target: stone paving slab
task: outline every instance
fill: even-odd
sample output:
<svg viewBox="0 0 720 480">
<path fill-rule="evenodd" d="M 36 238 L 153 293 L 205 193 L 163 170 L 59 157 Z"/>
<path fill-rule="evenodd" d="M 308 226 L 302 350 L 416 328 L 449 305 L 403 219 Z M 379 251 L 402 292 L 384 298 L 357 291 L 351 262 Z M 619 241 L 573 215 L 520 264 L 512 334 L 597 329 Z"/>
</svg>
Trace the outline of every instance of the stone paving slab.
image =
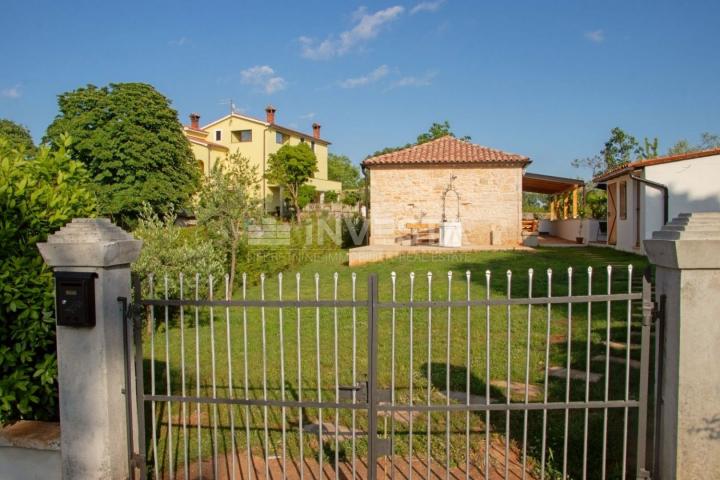
<svg viewBox="0 0 720 480">
<path fill-rule="evenodd" d="M 627 346 L 626 342 L 610 341 L 608 346 L 612 349 L 617 350 L 626 350 Z M 636 349 L 640 347 L 639 345 L 630 343 L 630 348 L 632 349 Z M 608 342 L 603 340 L 601 343 L 605 346 L 608 345 Z"/>
<path fill-rule="evenodd" d="M 610 356 L 610 362 L 624 365 L 626 362 L 626 358 L 624 357 Z M 630 365 L 632 368 L 639 369 L 640 367 L 640 361 L 632 359 L 630 359 Z M 592 357 L 592 361 L 600 361 L 604 362 L 606 360 L 606 356 L 603 354 L 599 355 Z"/>
<path fill-rule="evenodd" d="M 511 381 L 510 386 L 510 393 L 512 397 L 521 397 L 524 399 L 526 384 L 523 382 Z M 543 390 L 540 386 L 533 384 L 529 384 L 528 389 L 529 400 L 541 398 L 543 394 Z M 504 393 L 507 391 L 507 380 L 494 380 L 489 383 L 499 389 Z"/>
<path fill-rule="evenodd" d="M 467 397 L 467 393 L 464 391 L 453 391 L 451 390 L 449 395 L 451 400 L 453 400 L 458 403 L 465 404 Z M 471 394 L 470 395 L 470 404 L 486 404 L 486 396 L 482 395 Z M 439 392 L 442 397 L 446 397 L 445 391 Z M 492 404 L 493 400 L 491 397 L 490 401 Z"/>
<path fill-rule="evenodd" d="M 567 377 L 567 371 L 565 367 L 555 366 L 550 366 L 547 373 L 551 376 L 564 379 Z M 580 370 L 570 369 L 570 378 L 574 380 L 586 380 L 586 372 Z M 589 377 L 590 383 L 594 383 L 598 381 L 602 376 L 601 374 L 597 373 L 590 372 Z"/>
</svg>

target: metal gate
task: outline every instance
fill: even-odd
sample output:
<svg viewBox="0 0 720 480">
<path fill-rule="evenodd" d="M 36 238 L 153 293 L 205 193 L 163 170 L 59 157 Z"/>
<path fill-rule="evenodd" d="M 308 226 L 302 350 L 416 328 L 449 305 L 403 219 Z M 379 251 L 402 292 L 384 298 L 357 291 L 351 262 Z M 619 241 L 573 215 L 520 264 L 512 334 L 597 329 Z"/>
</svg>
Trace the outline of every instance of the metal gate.
<svg viewBox="0 0 720 480">
<path fill-rule="evenodd" d="M 449 272 L 434 284 L 432 275 L 381 278 L 371 273 L 362 286 L 354 273 L 343 283 L 337 273 L 325 284 L 317 274 L 305 284 L 297 273 L 290 298 L 282 274 L 251 285 L 244 274 L 240 291 L 232 294 L 227 280 L 191 278 L 133 281 L 132 339 L 128 341 L 128 378 L 133 378 L 135 403 L 131 406 L 135 430 L 131 468 L 139 478 L 491 478 L 649 478 L 648 396 L 651 367 L 651 332 L 655 318 L 649 272 L 634 278 L 631 266 L 608 266 L 604 275 L 594 275 L 591 267 L 580 275 L 569 269 L 554 276 L 549 268 L 539 280 L 532 269 L 514 277 L 511 271 L 496 279 L 489 271 L 475 279 L 468 270 L 459 280 Z M 221 299 L 214 293 L 224 286 Z"/>
</svg>

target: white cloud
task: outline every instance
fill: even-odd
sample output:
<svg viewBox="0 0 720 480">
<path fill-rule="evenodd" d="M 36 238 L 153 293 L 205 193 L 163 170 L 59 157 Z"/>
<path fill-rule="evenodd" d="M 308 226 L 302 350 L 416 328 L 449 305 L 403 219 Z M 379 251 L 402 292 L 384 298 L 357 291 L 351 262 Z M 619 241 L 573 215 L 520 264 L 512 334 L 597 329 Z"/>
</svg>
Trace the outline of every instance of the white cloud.
<svg viewBox="0 0 720 480">
<path fill-rule="evenodd" d="M 172 46 L 181 47 L 189 44 L 190 40 L 186 37 L 183 36 L 178 39 L 172 40 L 167 43 Z"/>
<path fill-rule="evenodd" d="M 15 85 L 4 89 L 0 91 L 0 96 L 11 99 L 16 99 L 22 97 L 21 87 L 20 83 Z"/>
<path fill-rule="evenodd" d="M 585 38 L 595 43 L 602 43 L 605 39 L 605 34 L 603 30 L 601 29 L 597 29 L 599 30 L 589 31 L 584 34 Z"/>
<path fill-rule="evenodd" d="M 342 88 L 354 88 L 367 85 L 375 82 L 386 76 L 390 70 L 387 65 L 382 65 L 367 74 L 359 77 L 345 79 L 339 83 Z"/>
<path fill-rule="evenodd" d="M 268 95 L 286 88 L 287 84 L 285 79 L 277 75 L 273 69 L 267 65 L 257 65 L 241 71 L 241 83 L 251 85 L 258 87 Z"/>
<path fill-rule="evenodd" d="M 300 117 L 298 118 L 307 120 L 312 119 L 316 116 L 316 113 L 314 112 L 307 112 L 309 113 L 300 116 Z"/>
<path fill-rule="evenodd" d="M 396 5 L 383 10 L 368 14 L 365 8 L 358 9 L 353 15 L 353 20 L 355 24 L 353 28 L 342 32 L 336 36 L 332 35 L 320 42 L 308 37 L 303 36 L 298 39 L 301 45 L 303 57 L 314 60 L 324 60 L 344 55 L 359 45 L 376 37 L 384 25 L 396 19 L 405 11 L 404 7 Z"/>
<path fill-rule="evenodd" d="M 433 71 L 425 74 L 421 76 L 406 76 L 402 77 L 391 84 L 388 90 L 395 88 L 414 87 L 421 87 L 430 86 L 434 78 L 437 74 L 437 72 Z"/>
<path fill-rule="evenodd" d="M 425 1 L 421 2 L 416 5 L 410 10 L 410 14 L 413 15 L 420 12 L 435 12 L 441 7 L 445 0 L 436 0 L 434 1 Z"/>
</svg>

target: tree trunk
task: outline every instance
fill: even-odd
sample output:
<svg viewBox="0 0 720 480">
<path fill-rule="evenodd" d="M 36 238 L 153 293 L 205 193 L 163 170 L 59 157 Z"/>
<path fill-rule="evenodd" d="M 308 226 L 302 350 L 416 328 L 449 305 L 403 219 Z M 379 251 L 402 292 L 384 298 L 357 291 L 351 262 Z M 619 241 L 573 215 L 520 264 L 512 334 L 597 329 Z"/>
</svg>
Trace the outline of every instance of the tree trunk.
<svg viewBox="0 0 720 480">
<path fill-rule="evenodd" d="M 301 222 L 301 211 L 300 209 L 298 199 L 296 194 L 293 199 L 294 204 L 296 212 L 296 221 L 299 225 Z"/>
<path fill-rule="evenodd" d="M 231 243 L 231 256 L 230 261 L 229 284 L 229 294 L 231 300 L 233 295 L 235 276 L 236 265 L 237 245 L 237 240 L 233 240 Z"/>
</svg>

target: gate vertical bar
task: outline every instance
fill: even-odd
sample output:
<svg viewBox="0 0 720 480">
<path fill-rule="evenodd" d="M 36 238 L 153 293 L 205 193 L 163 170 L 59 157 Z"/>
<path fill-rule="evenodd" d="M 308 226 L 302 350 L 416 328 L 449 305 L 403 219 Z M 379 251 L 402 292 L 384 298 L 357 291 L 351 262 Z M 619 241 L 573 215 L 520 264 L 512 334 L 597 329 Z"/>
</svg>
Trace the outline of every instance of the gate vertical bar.
<svg viewBox="0 0 720 480">
<path fill-rule="evenodd" d="M 377 311 L 378 295 L 377 274 L 370 274 L 368 278 L 368 319 L 369 323 L 368 328 L 368 402 L 369 406 L 368 417 L 368 449 L 369 453 L 368 466 L 368 479 L 375 480 L 377 473 L 376 469 L 377 459 L 377 366 Z"/>
<path fill-rule="evenodd" d="M 144 396 L 145 392 L 144 387 L 143 365 L 144 359 L 142 344 L 142 333 L 143 325 L 140 307 L 132 311 L 133 325 L 135 364 L 135 387 L 137 420 L 138 444 L 138 458 L 135 466 L 139 469 L 141 480 L 145 480 L 147 475 L 146 456 L 146 446 Z M 140 306 L 141 296 L 141 287 L 140 278 L 136 276 L 132 279 L 133 299 L 133 304 Z"/>
<path fill-rule="evenodd" d="M 127 420 L 126 424 L 126 428 L 128 459 L 128 474 L 131 479 L 135 479 L 134 461 L 135 451 L 133 435 L 132 394 L 131 373 L 133 366 L 133 361 L 129 337 L 130 335 L 129 329 L 134 327 L 133 322 L 133 318 L 129 316 L 131 309 L 128 304 L 128 299 L 125 297 L 118 297 L 118 302 L 120 302 L 122 307 L 124 368 L 124 389 L 126 413 Z"/>
<path fill-rule="evenodd" d="M 646 441 L 647 431 L 649 367 L 650 329 L 651 329 L 653 314 L 653 306 L 651 292 L 651 271 L 649 266 L 644 272 L 642 284 L 642 312 L 643 316 L 642 323 L 639 397 L 638 424 L 637 462 L 636 473 L 638 479 L 650 478 L 646 466 Z"/>
</svg>

